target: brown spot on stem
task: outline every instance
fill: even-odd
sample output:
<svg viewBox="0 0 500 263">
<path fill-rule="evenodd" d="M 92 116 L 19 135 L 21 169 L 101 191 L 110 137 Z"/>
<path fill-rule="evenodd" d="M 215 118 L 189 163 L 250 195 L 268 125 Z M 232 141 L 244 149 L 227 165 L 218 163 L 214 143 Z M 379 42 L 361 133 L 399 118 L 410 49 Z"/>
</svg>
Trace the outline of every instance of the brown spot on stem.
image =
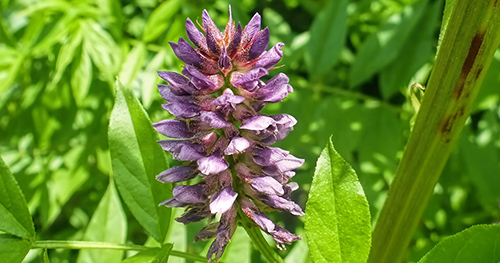
<svg viewBox="0 0 500 263">
<path fill-rule="evenodd" d="M 477 32 L 474 37 L 472 41 L 470 46 L 469 51 L 465 60 L 456 86 L 454 92 L 454 97 L 458 99 L 462 94 L 466 79 L 472 68 L 479 52 L 481 46 L 484 39 L 484 32 Z"/>
<path fill-rule="evenodd" d="M 483 69 L 483 67 L 479 67 L 475 75 L 475 76 L 476 81 L 479 77 Z"/>
</svg>

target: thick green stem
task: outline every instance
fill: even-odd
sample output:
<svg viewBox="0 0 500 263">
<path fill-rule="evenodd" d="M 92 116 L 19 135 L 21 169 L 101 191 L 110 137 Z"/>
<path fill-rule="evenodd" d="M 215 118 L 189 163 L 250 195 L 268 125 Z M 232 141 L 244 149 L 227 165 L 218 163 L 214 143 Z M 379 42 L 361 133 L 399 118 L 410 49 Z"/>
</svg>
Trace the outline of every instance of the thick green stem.
<svg viewBox="0 0 500 263">
<path fill-rule="evenodd" d="M 381 263 L 386 262 L 401 262 L 406 253 L 409 244 L 452 149 L 467 118 L 482 81 L 500 41 L 500 0 L 456 0 L 447 2 L 455 6 L 448 7 L 451 13 L 443 32 L 434 67 L 412 132 L 388 194 L 387 199 L 379 217 L 374 231 L 372 248 L 369 262 Z"/>
<path fill-rule="evenodd" d="M 264 238 L 259 227 L 258 227 L 252 222 L 239 210 L 238 215 L 240 219 L 241 224 L 246 231 L 253 243 L 262 254 L 266 260 L 270 263 L 285 263 L 283 259 L 272 249 Z"/>
<path fill-rule="evenodd" d="M 40 240 L 42 241 L 37 241 L 32 245 L 32 249 L 40 248 L 47 249 L 100 249 L 123 250 L 127 250 L 142 251 L 153 248 L 140 245 L 132 244 L 120 244 L 103 242 L 85 241 L 56 240 Z M 203 262 L 207 261 L 205 257 L 200 256 L 173 250 L 170 251 L 170 255 L 187 259 L 195 261 Z"/>
</svg>

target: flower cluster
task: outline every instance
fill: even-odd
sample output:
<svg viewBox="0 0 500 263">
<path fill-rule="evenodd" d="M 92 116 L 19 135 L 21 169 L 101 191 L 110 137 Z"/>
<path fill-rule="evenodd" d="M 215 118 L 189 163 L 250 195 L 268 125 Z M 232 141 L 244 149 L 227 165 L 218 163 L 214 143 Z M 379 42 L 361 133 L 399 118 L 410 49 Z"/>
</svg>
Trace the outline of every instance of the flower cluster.
<svg viewBox="0 0 500 263">
<path fill-rule="evenodd" d="M 176 118 L 154 123 L 154 128 L 163 135 L 177 140 L 158 141 L 164 150 L 171 152 L 174 159 L 184 162 L 184 165 L 173 167 L 159 174 L 157 178 L 160 182 L 173 183 L 187 181 L 201 174 L 199 183 L 192 185 L 180 185 L 174 188 L 172 197 L 161 204 L 170 207 L 186 207 L 186 212 L 175 220 L 186 224 L 208 218 L 210 222 L 196 235 L 195 240 L 215 238 L 207 255 L 208 260 L 219 259 L 236 228 L 238 217 L 246 216 L 264 231 L 271 235 L 281 249 L 284 245 L 300 238 L 272 222 L 262 211 L 275 209 L 289 212 L 294 215 L 304 215 L 302 209 L 290 199 L 291 192 L 298 188 L 297 184 L 287 182 L 296 174 L 293 170 L 303 165 L 303 160 L 292 156 L 289 152 L 269 145 L 286 137 L 296 123 L 295 117 L 285 114 L 268 116 L 258 112 L 267 104 L 282 101 L 292 91 L 287 75 L 280 73 L 265 83 L 262 79 L 281 60 L 283 43 L 279 43 L 266 52 L 270 36 L 268 28 L 261 30 L 260 14 L 256 14 L 243 29 L 240 23 L 235 27 L 229 11 L 229 20 L 223 33 L 219 30 L 205 9 L 202 16 L 204 34 L 200 32 L 189 18 L 186 22 L 187 36 L 196 49 L 181 37 L 177 43 L 170 43 L 175 55 L 186 64 L 181 73 L 158 71 L 159 76 L 170 84 L 159 86 L 159 91 L 167 103 L 162 106 Z M 221 215 L 219 222 L 213 222 L 217 213 Z"/>
</svg>

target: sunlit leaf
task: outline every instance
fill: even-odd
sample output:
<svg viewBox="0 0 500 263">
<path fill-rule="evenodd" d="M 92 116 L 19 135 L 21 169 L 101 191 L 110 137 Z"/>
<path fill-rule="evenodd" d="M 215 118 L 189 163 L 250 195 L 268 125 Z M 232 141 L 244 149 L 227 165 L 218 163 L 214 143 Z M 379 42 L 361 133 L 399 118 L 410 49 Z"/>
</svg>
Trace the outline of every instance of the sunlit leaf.
<svg viewBox="0 0 500 263">
<path fill-rule="evenodd" d="M 470 262 L 500 262 L 500 225 L 479 225 L 473 226 L 459 233 L 444 239 L 419 261 L 419 263 L 430 263 L 437 262 L 441 263 Z"/>
<path fill-rule="evenodd" d="M 120 74 L 120 80 L 122 80 L 125 86 L 130 86 L 135 79 L 137 75 L 142 67 L 146 54 L 146 48 L 143 43 L 139 43 L 133 47 L 128 54 L 123 64 Z"/>
<path fill-rule="evenodd" d="M 323 11 L 318 14 L 313 23 L 310 30 L 310 36 L 309 43 L 306 50 L 305 60 L 308 71 L 313 78 L 319 77 L 329 73 L 339 57 L 340 52 L 344 45 L 347 29 L 347 0 L 342 0 L 338 1 L 330 1 L 327 7 Z"/>
<path fill-rule="evenodd" d="M 74 65 L 74 69 L 72 73 L 71 81 L 71 85 L 73 96 L 77 104 L 82 103 L 89 91 L 91 85 L 92 79 L 92 63 L 89 55 L 88 55 L 86 50 L 82 50 L 80 58 L 76 60 L 78 64 Z"/>
<path fill-rule="evenodd" d="M 116 100 L 111 116 L 108 136 L 114 176 L 118 189 L 124 201 L 134 216 L 150 235 L 160 243 L 164 240 L 168 225 L 170 210 L 164 207 L 159 207 L 158 204 L 167 199 L 170 193 L 169 187 L 155 180 L 155 176 L 168 168 L 164 152 L 157 143 L 157 135 L 146 113 L 131 91 L 125 88 L 117 80 L 116 89 Z"/>
<path fill-rule="evenodd" d="M 33 238 L 35 234 L 33 223 L 28 209 L 26 201 L 14 177 L 2 159 L 0 157 L 0 230 L 10 234 L 29 239 Z"/>
<path fill-rule="evenodd" d="M 28 252 L 30 248 L 30 244 L 27 240 L 18 238 L 8 235 L 0 234 L 0 254 L 2 262 L 6 262 L 13 263 L 22 262 L 24 258 Z"/>
<path fill-rule="evenodd" d="M 127 218 L 122 208 L 121 203 L 112 180 L 111 179 L 108 188 L 101 200 L 91 219 L 83 238 L 86 241 L 93 241 L 108 242 L 122 244 L 126 242 L 127 226 Z M 120 262 L 123 257 L 124 251 L 118 250 L 112 250 L 114 251 L 98 249 L 100 250 L 81 250 L 78 257 L 77 262 L 79 263 L 108 262 L 106 263 Z"/>
<path fill-rule="evenodd" d="M 347 162 L 336 152 L 330 139 L 318 160 L 306 207 L 305 226 L 308 244 L 312 258 L 316 262 L 366 262 L 369 254 L 371 241 L 370 214 L 367 200 L 355 172 Z"/>
<path fill-rule="evenodd" d="M 184 2 L 181 0 L 170 0 L 164 2 L 154 10 L 150 17 L 144 30 L 143 37 L 143 42 L 149 42 L 155 39 L 167 29 L 169 22 L 178 12 Z"/>
</svg>

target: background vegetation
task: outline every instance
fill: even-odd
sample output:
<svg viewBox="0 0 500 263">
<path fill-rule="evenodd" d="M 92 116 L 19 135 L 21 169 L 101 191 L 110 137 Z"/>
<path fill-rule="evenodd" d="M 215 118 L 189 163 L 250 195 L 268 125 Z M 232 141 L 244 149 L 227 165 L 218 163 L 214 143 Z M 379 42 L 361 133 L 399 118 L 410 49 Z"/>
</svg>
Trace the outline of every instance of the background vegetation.
<svg viewBox="0 0 500 263">
<path fill-rule="evenodd" d="M 281 104 L 267 106 L 266 113 L 290 113 L 298 119 L 295 129 L 279 146 L 307 160 L 294 178 L 302 187 L 293 198 L 304 208 L 316 160 L 332 133 L 335 148 L 356 170 L 369 201 L 373 223 L 381 208 L 409 133 L 413 110 L 407 98 L 409 86 L 415 81 L 425 85 L 434 58 L 445 0 L 353 0 L 323 1 L 288 0 L 276 1 L 246 0 L 242 1 L 124 0 L 3 0 L 0 4 L 0 154 L 15 175 L 27 200 L 39 239 L 92 240 L 92 232 L 88 226 L 101 200 L 123 215 L 113 231 L 125 243 L 153 243 L 120 200 L 105 194 L 112 173 L 107 134 L 115 94 L 114 80 L 117 75 L 124 85 L 132 89 L 154 122 L 172 117 L 161 109 L 162 100 L 155 85 L 162 82 L 156 74 L 157 70 L 181 71 L 181 61 L 176 58 L 167 43 L 185 36 L 184 25 L 186 17 L 201 20 L 201 11 L 206 8 L 221 29 L 227 21 L 227 7 L 231 3 L 234 20 L 246 24 L 255 12 L 259 12 L 271 32 L 271 44 L 285 42 L 282 68 L 272 71 L 271 76 L 283 71 L 289 76 L 295 91 Z M 473 224 L 500 222 L 500 52 L 496 53 L 472 113 L 439 182 L 408 252 L 407 261 L 417 261 L 443 238 Z M 193 237 L 203 224 L 187 226 L 174 222 L 164 222 L 171 225 L 168 238 L 176 250 L 205 254 L 208 242 L 193 243 Z M 242 230 L 238 229 L 222 260 L 226 262 L 259 262 L 260 256 Z M 68 250 L 49 250 L 50 262 L 92 262 L 92 256 Z M 283 253 L 287 262 L 309 262 L 306 243 L 302 239 Z M 302 220 L 276 212 L 272 218 L 304 237 Z M 41 250 L 31 250 L 25 262 L 40 262 Z M 170 262 L 185 262 L 173 257 Z"/>
</svg>

